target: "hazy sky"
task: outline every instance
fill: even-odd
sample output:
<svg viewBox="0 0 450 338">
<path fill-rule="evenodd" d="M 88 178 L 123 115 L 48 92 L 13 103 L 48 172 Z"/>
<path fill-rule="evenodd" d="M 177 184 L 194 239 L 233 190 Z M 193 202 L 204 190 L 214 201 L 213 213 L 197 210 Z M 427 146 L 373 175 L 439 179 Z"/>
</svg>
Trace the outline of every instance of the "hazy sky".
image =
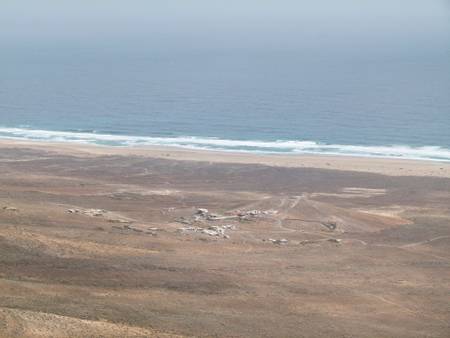
<svg viewBox="0 0 450 338">
<path fill-rule="evenodd" d="M 0 0 L 0 41 L 30 42 L 53 41 L 131 41 L 177 45 L 211 45 L 237 46 L 270 44 L 288 47 L 295 44 L 348 43 L 364 43 L 368 41 L 378 41 L 386 43 L 408 40 L 445 42 L 450 36 L 450 6 L 447 0 L 234 0 L 100 0 Z"/>
</svg>

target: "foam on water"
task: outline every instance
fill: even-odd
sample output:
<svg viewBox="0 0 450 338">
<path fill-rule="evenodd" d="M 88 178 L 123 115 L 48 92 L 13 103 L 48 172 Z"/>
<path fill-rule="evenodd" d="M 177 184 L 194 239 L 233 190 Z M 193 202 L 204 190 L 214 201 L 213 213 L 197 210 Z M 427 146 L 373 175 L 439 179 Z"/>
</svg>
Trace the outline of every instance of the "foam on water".
<svg viewBox="0 0 450 338">
<path fill-rule="evenodd" d="M 66 142 L 112 146 L 132 147 L 141 146 L 167 146 L 194 149 L 234 152 L 264 153 L 271 154 L 275 153 L 288 154 L 317 154 L 350 156 L 373 157 L 440 161 L 450 162 L 450 149 L 437 146 L 430 146 L 414 147 L 403 145 L 366 146 L 359 145 L 327 144 L 311 141 L 282 140 L 272 141 L 242 140 L 236 140 L 213 138 L 204 138 L 191 136 L 179 137 L 150 137 L 104 134 L 89 132 L 75 132 L 40 130 L 20 128 L 0 128 L 0 138 L 7 139 L 40 141 L 49 142 Z"/>
</svg>

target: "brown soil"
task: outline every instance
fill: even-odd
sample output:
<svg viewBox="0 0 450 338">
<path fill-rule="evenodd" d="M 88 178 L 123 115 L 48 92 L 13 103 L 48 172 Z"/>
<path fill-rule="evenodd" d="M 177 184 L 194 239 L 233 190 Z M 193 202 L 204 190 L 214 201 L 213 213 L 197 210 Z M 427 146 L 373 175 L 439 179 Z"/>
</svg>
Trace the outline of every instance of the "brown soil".
<svg viewBox="0 0 450 338">
<path fill-rule="evenodd" d="M 370 173 L 294 167 L 276 167 L 258 164 L 214 163 L 124 155 L 89 155 L 61 153 L 25 146 L 0 148 L 0 337 L 173 337 L 177 336 L 230 337 L 450 337 L 450 178 L 416 176 L 386 176 Z M 214 226 L 230 225 L 225 238 L 187 229 L 191 227 L 205 229 Z M 231 217 L 223 221 L 194 216 L 197 208 L 208 208 L 208 212 Z M 236 217 L 252 210 L 261 211 L 255 215 Z M 285 245 L 275 241 L 287 239 Z"/>
</svg>

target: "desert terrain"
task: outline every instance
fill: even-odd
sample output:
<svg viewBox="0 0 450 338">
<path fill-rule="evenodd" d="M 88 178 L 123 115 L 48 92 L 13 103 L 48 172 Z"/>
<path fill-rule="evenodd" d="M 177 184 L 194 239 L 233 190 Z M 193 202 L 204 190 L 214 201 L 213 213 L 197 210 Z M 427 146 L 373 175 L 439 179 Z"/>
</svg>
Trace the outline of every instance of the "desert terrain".
<svg viewBox="0 0 450 338">
<path fill-rule="evenodd" d="M 103 147 L 50 145 L 1 141 L 0 146 L 0 337 L 378 337 L 450 337 L 450 163 L 323 157 L 264 157 L 162 149 L 133 151 Z"/>
</svg>

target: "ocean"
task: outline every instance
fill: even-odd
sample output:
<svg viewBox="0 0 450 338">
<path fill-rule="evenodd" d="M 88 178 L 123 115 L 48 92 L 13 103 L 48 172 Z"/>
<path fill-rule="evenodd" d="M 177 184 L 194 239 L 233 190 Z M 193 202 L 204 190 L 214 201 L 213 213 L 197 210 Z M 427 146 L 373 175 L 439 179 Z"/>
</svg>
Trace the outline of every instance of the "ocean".
<svg viewBox="0 0 450 338">
<path fill-rule="evenodd" d="M 153 49 L 149 46 L 106 46 L 66 44 L 30 45 L 11 44 L 0 53 L 0 138 L 9 139 L 87 143 L 111 146 L 133 146 L 156 145 L 240 152 L 299 154 L 325 154 L 450 161 L 450 49 L 448 45 L 393 49 L 347 50 L 295 49 L 247 49 L 175 50 Z"/>
</svg>

